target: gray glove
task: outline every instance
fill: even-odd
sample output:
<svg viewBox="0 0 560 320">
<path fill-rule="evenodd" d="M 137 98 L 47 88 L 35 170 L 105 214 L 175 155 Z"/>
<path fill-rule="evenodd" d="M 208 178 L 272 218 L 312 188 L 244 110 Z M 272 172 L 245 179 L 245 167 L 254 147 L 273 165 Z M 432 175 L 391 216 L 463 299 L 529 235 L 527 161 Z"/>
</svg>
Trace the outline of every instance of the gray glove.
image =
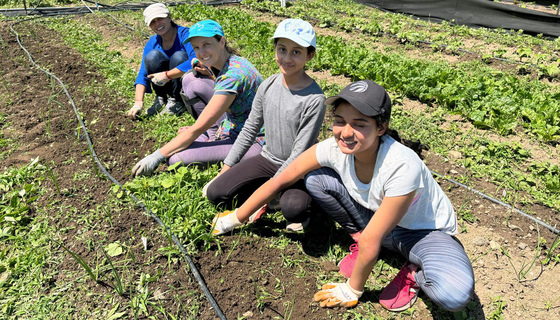
<svg viewBox="0 0 560 320">
<path fill-rule="evenodd" d="M 153 74 L 152 74 L 148 76 L 155 85 L 159 86 L 163 86 L 168 82 L 171 80 L 167 74 L 167 72 L 161 72 Z"/>
<path fill-rule="evenodd" d="M 127 116 L 133 119 L 134 119 L 141 113 L 143 106 L 143 101 L 135 101 L 134 105 L 129 110 L 127 113 Z"/>
<path fill-rule="evenodd" d="M 151 175 L 159 165 L 161 163 L 165 161 L 165 157 L 162 154 L 159 149 L 158 150 L 148 156 L 147 156 L 137 163 L 132 170 L 132 177 L 136 177 L 144 175 Z"/>
</svg>

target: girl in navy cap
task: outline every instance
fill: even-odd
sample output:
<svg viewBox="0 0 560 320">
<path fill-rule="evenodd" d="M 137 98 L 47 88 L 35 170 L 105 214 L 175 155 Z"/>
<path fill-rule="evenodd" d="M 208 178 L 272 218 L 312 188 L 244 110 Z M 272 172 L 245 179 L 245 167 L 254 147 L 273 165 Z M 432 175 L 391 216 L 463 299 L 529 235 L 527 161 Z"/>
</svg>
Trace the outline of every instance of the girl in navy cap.
<svg viewBox="0 0 560 320">
<path fill-rule="evenodd" d="M 333 130 L 334 137 L 320 142 L 303 153 L 278 175 L 264 184 L 237 211 L 218 214 L 215 218 L 214 234 L 223 234 L 243 224 L 255 210 L 274 197 L 277 193 L 305 176 L 307 190 L 324 211 L 348 231 L 355 241 L 352 252 L 340 262 L 340 273 L 349 278 L 346 283 L 328 283 L 313 297 L 323 307 L 354 307 L 362 295 L 365 283 L 377 260 L 381 247 L 397 251 L 409 260 L 396 277 L 382 292 L 379 299 L 382 306 L 392 311 L 402 311 L 412 306 L 420 289 L 437 304 L 448 310 L 456 311 L 465 307 L 470 300 L 474 290 L 474 277 L 471 264 L 463 248 L 454 236 L 457 232 L 457 220 L 452 205 L 425 165 L 415 152 L 399 143 L 387 134 L 391 110 L 391 101 L 384 88 L 369 80 L 354 82 L 345 88 L 336 96 L 327 99 L 325 103 L 333 106 L 334 119 Z"/>
<path fill-rule="evenodd" d="M 189 41 L 193 48 L 199 61 L 199 65 L 195 67 L 198 72 L 204 73 L 214 79 L 214 93 L 206 106 L 193 125 L 182 129 L 175 138 L 137 163 L 132 170 L 132 176 L 147 175 L 151 174 L 159 165 L 167 159 L 169 164 L 180 163 L 184 165 L 194 163 L 203 165 L 213 164 L 224 160 L 244 125 L 250 113 L 252 103 L 259 85 L 263 80 L 256 68 L 246 59 L 237 55 L 227 44 L 222 27 L 214 20 L 204 20 L 193 25 L 190 29 L 189 36 L 185 41 Z M 244 157 L 248 158 L 261 152 L 262 133 L 251 145 Z M 206 131 L 225 114 L 224 119 L 215 133 L 210 134 Z"/>
<path fill-rule="evenodd" d="M 187 42 L 183 42 L 189 37 L 189 28 L 177 25 L 171 18 L 168 8 L 163 3 L 156 3 L 146 7 L 143 13 L 145 23 L 155 34 L 149 39 L 144 48 L 141 65 L 135 83 L 135 100 L 134 104 L 127 113 L 128 117 L 135 118 L 141 114 L 143 107 L 145 93 L 155 92 L 155 100 L 153 104 L 147 111 L 147 115 L 153 115 L 159 112 L 164 112 L 170 114 L 181 114 L 185 109 L 180 93 L 181 89 L 181 76 L 191 69 L 190 60 L 196 57 L 192 46 Z"/>
</svg>

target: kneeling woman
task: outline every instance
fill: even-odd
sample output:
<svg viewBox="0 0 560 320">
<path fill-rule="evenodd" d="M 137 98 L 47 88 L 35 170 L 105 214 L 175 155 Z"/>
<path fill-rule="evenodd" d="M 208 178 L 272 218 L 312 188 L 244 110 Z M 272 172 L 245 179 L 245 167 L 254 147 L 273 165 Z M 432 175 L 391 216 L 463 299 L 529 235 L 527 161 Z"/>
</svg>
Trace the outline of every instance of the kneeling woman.
<svg viewBox="0 0 560 320">
<path fill-rule="evenodd" d="M 193 163 L 199 163 L 204 165 L 216 163 L 224 160 L 248 117 L 258 87 L 263 80 L 260 74 L 248 60 L 235 54 L 227 45 L 222 28 L 218 23 L 212 20 L 205 20 L 194 24 L 190 29 L 190 33 L 187 39 L 191 43 L 197 57 L 212 73 L 212 77 L 215 78 L 214 93 L 212 97 L 193 125 L 180 131 L 177 136 L 158 150 L 138 162 L 132 170 L 132 176 L 149 175 L 166 159 L 172 164 L 179 162 L 185 165 Z M 259 154 L 262 148 L 260 144 L 254 142 L 243 158 L 247 158 Z M 225 117 L 214 136 L 206 132 L 225 112 Z"/>
<path fill-rule="evenodd" d="M 409 261 L 380 295 L 380 304 L 392 311 L 404 311 L 413 304 L 421 289 L 436 303 L 449 311 L 456 311 L 465 307 L 472 297 L 474 286 L 474 277 L 471 264 L 463 248 L 454 236 L 457 232 L 457 219 L 451 203 L 432 176 L 428 169 L 415 152 L 399 143 L 387 134 L 392 102 L 383 88 L 370 80 L 354 82 L 341 91 L 339 95 L 327 99 L 325 103 L 334 107 L 333 138 L 320 142 L 303 153 L 278 175 L 263 185 L 240 207 L 231 213 L 226 212 L 216 215 L 214 234 L 223 234 L 242 224 L 259 207 L 270 200 L 280 191 L 305 176 L 306 186 L 313 199 L 336 221 L 345 228 L 356 242 L 353 252 L 340 262 L 340 272 L 350 279 L 345 283 L 328 283 L 313 297 L 324 307 L 344 306 L 351 307 L 356 305 L 363 292 L 365 283 L 377 261 L 382 246 L 399 252 Z"/>
</svg>

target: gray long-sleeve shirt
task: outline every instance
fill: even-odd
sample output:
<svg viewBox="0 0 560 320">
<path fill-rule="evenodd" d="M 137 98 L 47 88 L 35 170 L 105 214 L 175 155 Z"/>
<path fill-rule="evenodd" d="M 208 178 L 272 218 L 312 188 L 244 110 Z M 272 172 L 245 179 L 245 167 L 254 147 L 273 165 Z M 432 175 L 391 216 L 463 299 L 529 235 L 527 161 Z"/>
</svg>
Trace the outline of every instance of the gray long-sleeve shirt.
<svg viewBox="0 0 560 320">
<path fill-rule="evenodd" d="M 224 162 L 228 167 L 237 164 L 253 143 L 263 124 L 265 125 L 265 132 L 266 142 L 261 153 L 263 157 L 280 166 L 279 173 L 295 158 L 315 143 L 319 134 L 325 114 L 324 102 L 326 98 L 321 88 L 315 81 L 307 87 L 298 91 L 291 91 L 283 85 L 283 74 L 275 74 L 264 81 L 258 88 L 249 117 Z"/>
</svg>

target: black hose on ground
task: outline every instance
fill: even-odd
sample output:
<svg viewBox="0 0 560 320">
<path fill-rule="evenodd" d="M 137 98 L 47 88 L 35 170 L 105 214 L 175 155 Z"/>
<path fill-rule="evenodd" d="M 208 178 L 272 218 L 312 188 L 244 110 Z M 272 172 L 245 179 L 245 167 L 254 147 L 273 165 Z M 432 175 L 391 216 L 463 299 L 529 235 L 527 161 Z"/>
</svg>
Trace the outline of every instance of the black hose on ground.
<svg viewBox="0 0 560 320">
<path fill-rule="evenodd" d="M 510 205 L 488 195 L 482 192 L 471 187 L 465 185 L 457 181 L 445 177 L 437 172 L 431 171 L 432 174 L 436 176 L 446 180 L 454 184 L 462 187 L 490 201 L 503 206 L 522 215 L 523 216 L 532 220 L 538 224 L 548 229 L 557 235 L 560 231 L 557 229 L 530 215 Z"/>
<path fill-rule="evenodd" d="M 52 73 L 44 69 L 37 65 L 29 52 L 22 44 L 20 40 L 19 35 L 14 29 L 13 26 L 20 23 L 38 18 L 38 17 L 23 20 L 10 25 L 10 28 L 15 35 L 19 45 L 24 51 L 33 65 L 38 69 L 55 79 L 62 87 L 70 102 L 76 115 L 88 144 L 88 148 L 94 160 L 103 174 L 109 178 L 111 182 L 115 183 L 131 197 L 136 203 L 140 207 L 146 212 L 169 234 L 171 234 L 172 240 L 182 253 L 190 268 L 193 274 L 211 305 L 220 319 L 227 319 L 223 313 L 207 287 L 203 278 L 193 261 L 181 243 L 175 235 L 171 233 L 171 230 L 162 222 L 160 218 L 151 212 L 144 204 L 141 200 L 127 190 L 113 177 L 109 173 L 102 164 L 95 151 L 86 127 L 71 96 L 66 87 L 58 77 Z"/>
</svg>

